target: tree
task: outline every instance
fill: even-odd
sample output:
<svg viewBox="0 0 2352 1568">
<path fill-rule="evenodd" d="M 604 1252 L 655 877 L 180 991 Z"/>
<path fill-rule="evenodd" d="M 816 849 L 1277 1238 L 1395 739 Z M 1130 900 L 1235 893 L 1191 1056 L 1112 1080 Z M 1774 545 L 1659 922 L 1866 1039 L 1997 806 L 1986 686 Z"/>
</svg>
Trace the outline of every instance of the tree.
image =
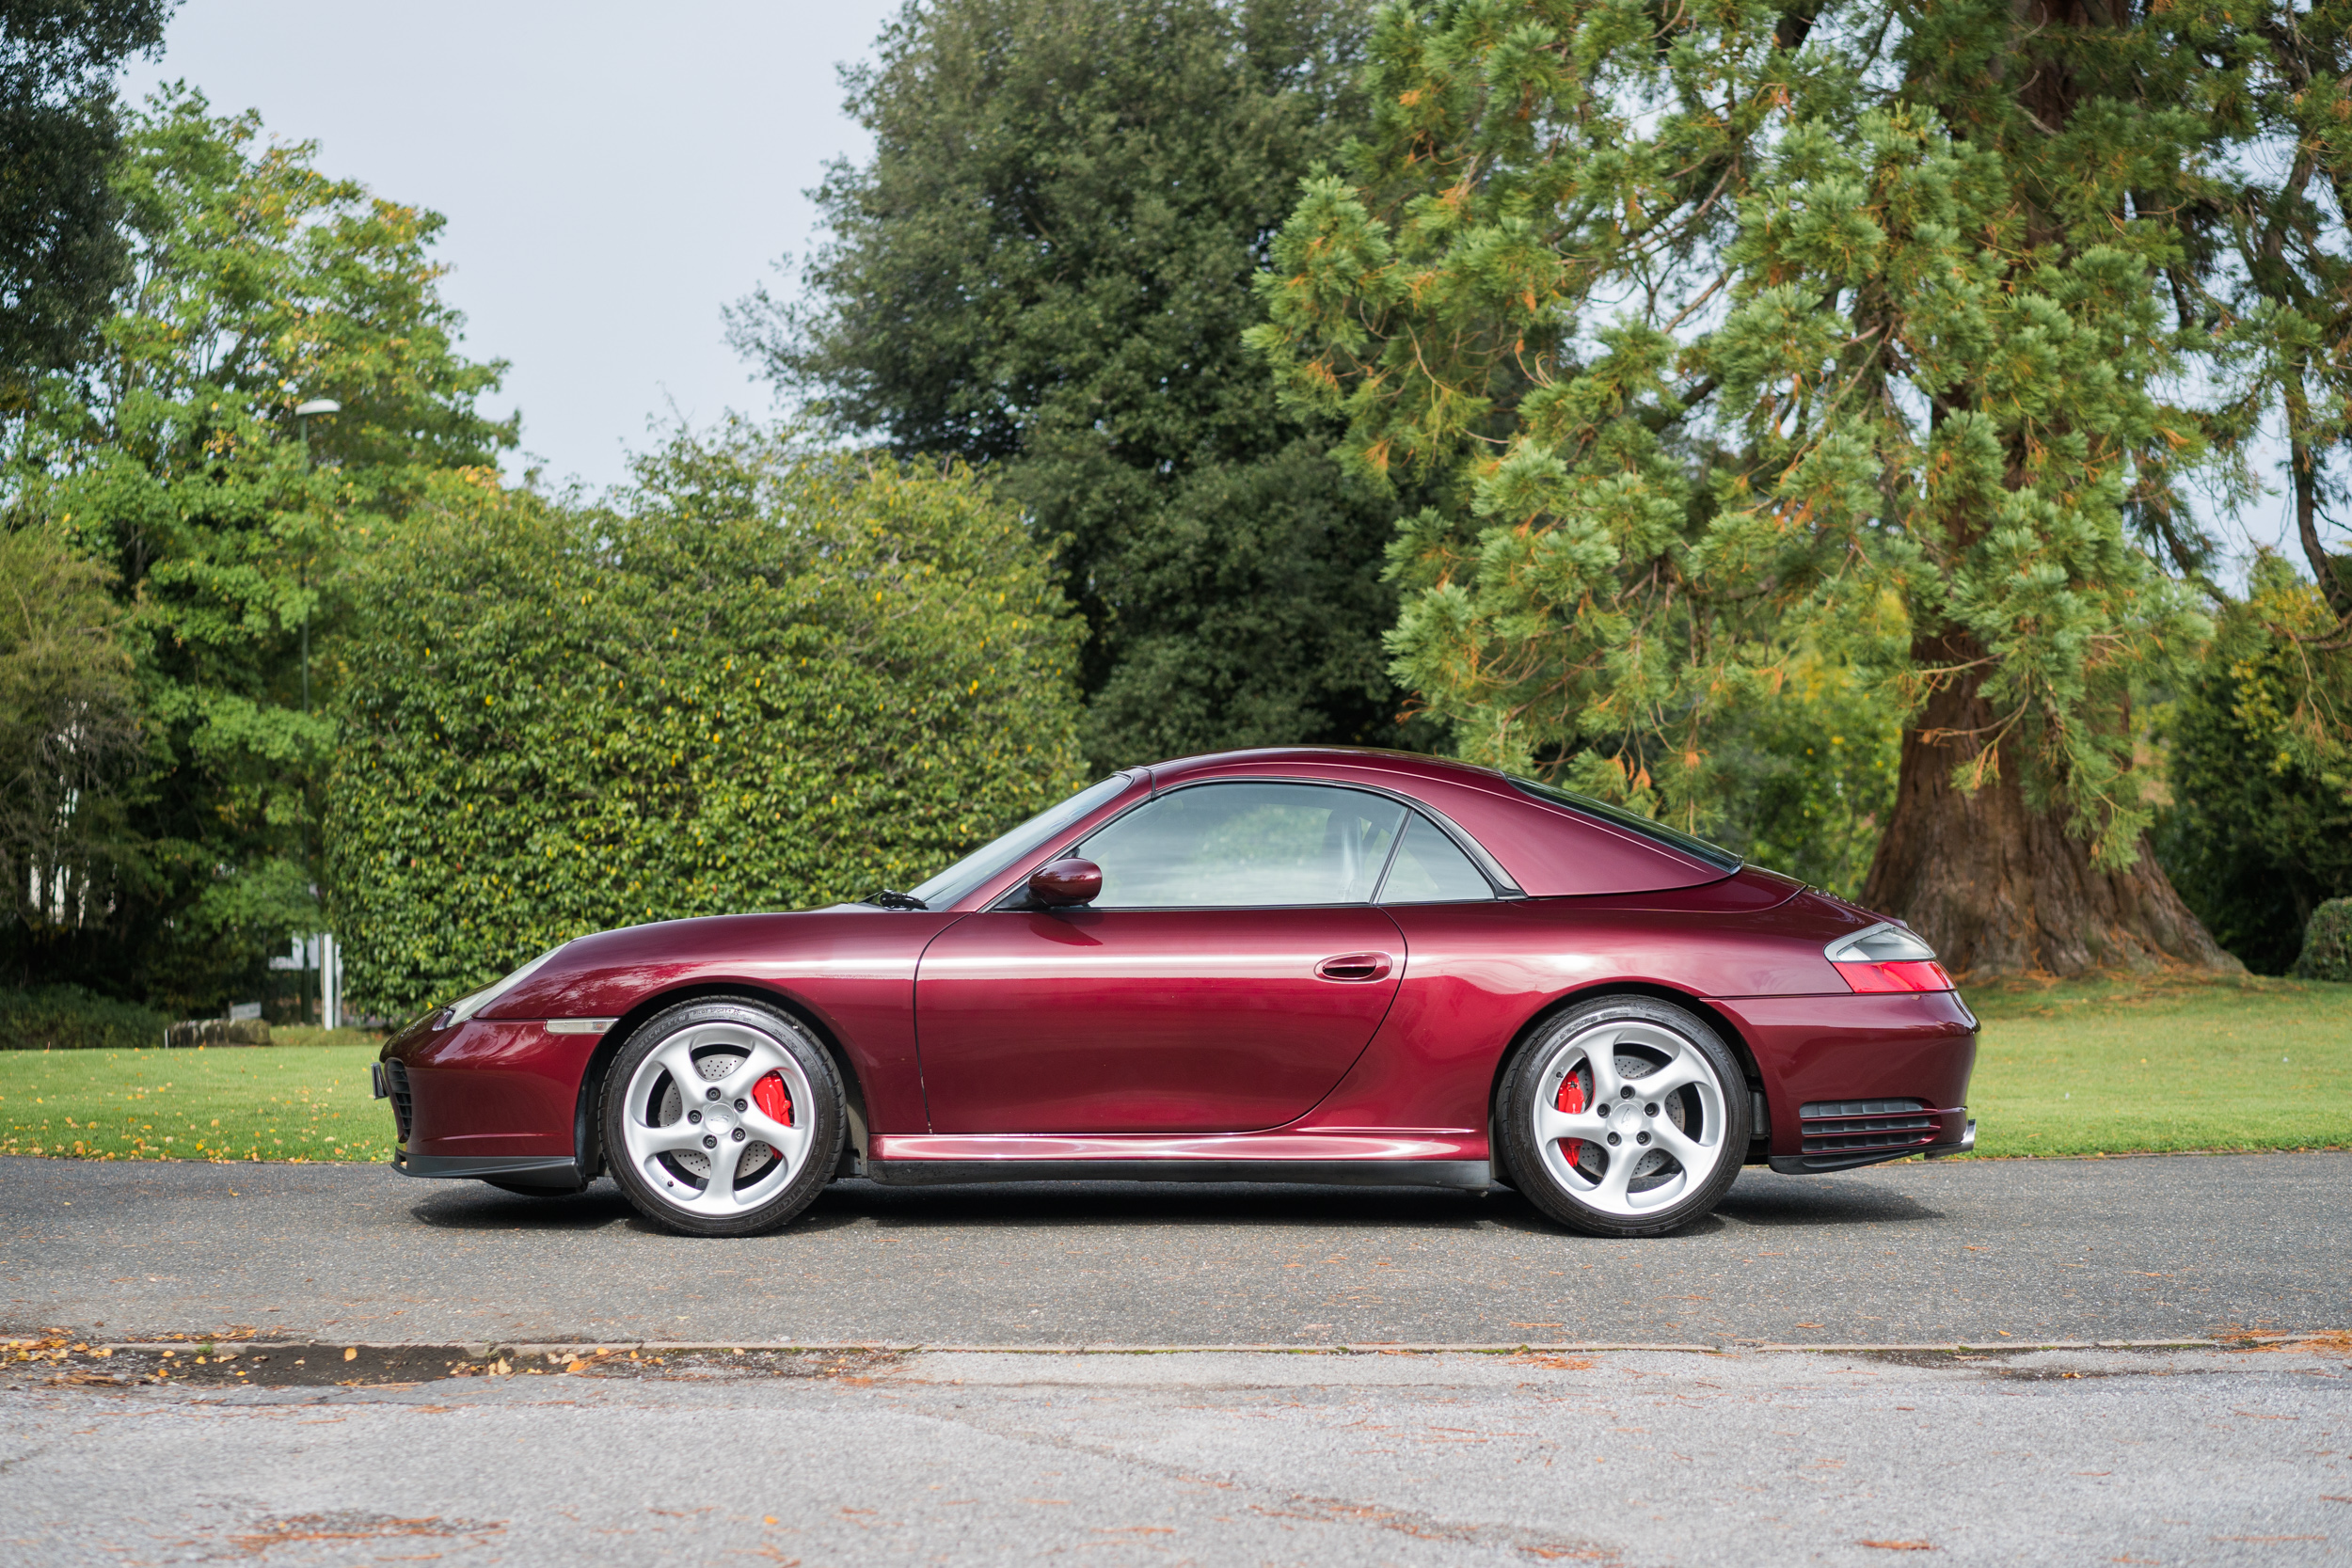
<svg viewBox="0 0 2352 1568">
<path fill-rule="evenodd" d="M 103 568 L 74 554 L 50 531 L 29 528 L 0 532 L 0 879 L 7 886 L 8 980 L 20 985 L 33 973 L 56 966 L 55 950 L 77 946 L 104 923 L 104 909 L 90 907 L 90 891 L 108 887 L 130 855 L 120 839 L 124 788 L 140 758 L 137 712 L 129 659 L 116 640 L 120 615 L 106 589 Z"/>
<path fill-rule="evenodd" d="M 2203 667 L 2173 705 L 2165 723 L 2172 802 L 2160 817 L 2154 843 L 2183 896 L 2222 944 L 2259 973 L 2286 974 L 2297 958 L 2312 913 L 2322 902 L 2352 895 L 2352 668 L 2341 645 L 2341 625 L 2325 594 L 2276 556 L 2265 556 L 2255 565 L 2247 599 L 2225 613 Z"/>
<path fill-rule="evenodd" d="M 174 0 L 0 0 L 0 411 L 21 404 L 37 373 L 75 364 L 130 268 L 113 176 L 121 147 L 115 77 L 126 57 L 157 49 Z"/>
<path fill-rule="evenodd" d="M 340 575 L 353 546 L 396 524 L 436 470 L 489 461 L 516 432 L 477 410 L 503 367 L 468 362 L 455 348 L 461 320 L 440 301 L 431 247 L 442 220 L 318 173 L 310 143 L 262 145 L 257 116 L 215 117 L 199 94 L 167 88 L 135 121 L 117 181 L 135 268 L 88 364 L 42 381 L 30 410 L 9 425 L 5 474 L 19 515 L 56 529 L 111 574 L 140 693 L 149 765 L 125 818 L 146 872 L 97 892 L 108 926 L 87 971 L 47 976 L 204 1008 L 258 978 L 265 949 L 318 923 L 317 792 L 334 739 L 325 685 L 308 651 L 350 608 Z M 296 404 L 322 396 L 342 405 L 304 429 Z"/>
<path fill-rule="evenodd" d="M 788 390 L 809 397 L 842 429 L 905 453 L 953 453 L 983 467 L 1060 548 L 1067 592 L 1087 619 L 1088 754 L 1103 767 L 1235 744 L 1397 740 L 1397 702 L 1377 641 L 1395 606 L 1379 572 L 1394 504 L 1377 488 L 1353 483 L 1325 455 L 1337 428 L 1321 417 L 1286 414 L 1239 341 L 1259 314 L 1249 285 L 1301 174 L 1336 149 L 1363 108 L 1353 84 L 1361 21 L 1346 0 L 941 0 L 909 7 L 882 36 L 874 65 L 847 73 L 850 110 L 876 137 L 870 163 L 834 165 L 817 195 L 831 238 L 806 266 L 804 307 L 758 295 L 734 312 L 735 340 Z"/>
<path fill-rule="evenodd" d="M 703 438 L 682 436 L 637 465 L 636 483 L 608 510 L 503 489 L 487 470 L 437 481 L 424 512 L 371 554 L 360 580 L 370 615 L 338 648 L 344 736 L 329 797 L 331 879 L 356 1003 L 405 1015 L 483 984 L 550 944 L 585 931 L 661 919 L 822 904 L 915 882 L 1078 784 L 1074 659 L 1079 630 L 1023 521 L 966 468 L 799 450 L 774 434 L 739 426 Z"/>
<path fill-rule="evenodd" d="M 2176 490 L 2200 466 L 2230 481 L 2246 406 L 2185 402 L 2206 375 L 2236 388 L 2237 328 L 2216 329 L 2225 214 L 2252 188 L 2229 171 L 2255 119 L 2235 91 L 2254 61 L 2253 34 L 2227 8 L 2000 4 L 1648 7 L 1613 0 L 1443 0 L 1381 9 L 1367 85 L 1377 117 L 1339 176 L 1311 182 L 1281 237 L 1259 344 L 1297 403 L 1344 414 L 1359 467 L 1441 484 L 1441 500 L 1406 524 L 1393 560 L 1405 594 L 1395 668 L 1485 761 L 1542 768 L 1703 828 L 1733 789 L 1717 739 L 1774 702 L 1805 660 L 1830 659 L 1907 712 L 1894 801 L 1861 897 L 1917 926 L 1956 968 L 1976 974 L 2156 961 L 2228 965 L 2154 862 L 2135 692 L 2186 672 L 2208 627 L 2187 585 L 2208 550 Z"/>
</svg>

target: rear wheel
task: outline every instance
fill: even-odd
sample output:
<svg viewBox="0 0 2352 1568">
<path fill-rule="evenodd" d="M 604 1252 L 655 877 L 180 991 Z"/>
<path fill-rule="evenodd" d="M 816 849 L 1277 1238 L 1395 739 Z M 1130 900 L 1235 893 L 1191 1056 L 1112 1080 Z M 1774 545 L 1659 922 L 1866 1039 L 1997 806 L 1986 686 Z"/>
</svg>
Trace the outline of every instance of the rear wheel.
<svg viewBox="0 0 2352 1568">
<path fill-rule="evenodd" d="M 1749 1139 L 1749 1104 L 1743 1074 L 1717 1034 L 1692 1010 L 1651 997 L 1613 996 L 1582 1002 L 1547 1022 L 1522 1049 L 1506 1082 L 1502 1127 L 1507 1163 L 1518 1189 L 1554 1220 L 1588 1234 L 1627 1237 L 1659 1234 L 1689 1223 L 1712 1210 L 1738 1174 Z"/>
<path fill-rule="evenodd" d="M 636 1208 L 658 1224 L 680 1233 L 715 1236 L 750 1234 L 782 1226 L 807 1205 L 828 1181 L 838 1159 L 845 1120 L 842 1090 L 828 1054 L 798 1022 L 777 1007 L 749 999 L 722 998 L 689 1002 L 646 1021 L 616 1054 L 605 1081 L 601 1128 L 611 1174 Z"/>
</svg>

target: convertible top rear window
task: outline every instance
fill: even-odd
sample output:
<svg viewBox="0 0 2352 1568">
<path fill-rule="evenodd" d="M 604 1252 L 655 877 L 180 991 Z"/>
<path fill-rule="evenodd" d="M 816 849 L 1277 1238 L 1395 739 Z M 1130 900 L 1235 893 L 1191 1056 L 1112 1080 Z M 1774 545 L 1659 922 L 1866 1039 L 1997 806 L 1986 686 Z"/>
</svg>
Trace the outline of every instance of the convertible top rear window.
<svg viewBox="0 0 2352 1568">
<path fill-rule="evenodd" d="M 1745 858 L 1700 838 L 1608 802 L 1533 780 L 1512 777 L 1509 781 L 1521 791 L 1540 800 L 1599 818 L 1609 824 L 1644 836 L 1728 872 L 1740 869 Z"/>
</svg>

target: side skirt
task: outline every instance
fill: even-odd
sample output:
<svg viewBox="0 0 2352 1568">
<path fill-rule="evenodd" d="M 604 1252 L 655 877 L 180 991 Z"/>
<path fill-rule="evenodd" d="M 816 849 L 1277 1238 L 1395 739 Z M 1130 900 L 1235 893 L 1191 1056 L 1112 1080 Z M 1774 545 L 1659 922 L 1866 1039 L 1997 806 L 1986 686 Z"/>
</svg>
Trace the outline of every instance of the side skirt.
<svg viewBox="0 0 2352 1568">
<path fill-rule="evenodd" d="M 867 1162 L 867 1175 L 879 1183 L 901 1186 L 1010 1182 L 1132 1181 L 1210 1183 L 1250 1182 L 1254 1183 L 1426 1187 L 1482 1190 L 1493 1183 L 1490 1163 L 1484 1160 L 1214 1160 L 1210 1159 L 950 1160 L 874 1159 Z"/>
</svg>

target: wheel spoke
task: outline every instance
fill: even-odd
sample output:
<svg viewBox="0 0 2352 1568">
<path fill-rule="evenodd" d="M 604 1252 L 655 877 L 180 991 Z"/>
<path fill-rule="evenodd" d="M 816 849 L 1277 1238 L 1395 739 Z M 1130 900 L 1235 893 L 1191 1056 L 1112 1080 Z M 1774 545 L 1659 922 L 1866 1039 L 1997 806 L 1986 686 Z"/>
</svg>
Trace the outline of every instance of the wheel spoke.
<svg viewBox="0 0 2352 1568">
<path fill-rule="evenodd" d="M 1702 1063 L 1694 1059 L 1694 1053 L 1686 1051 L 1670 1063 L 1641 1078 L 1629 1080 L 1638 1096 L 1649 1101 L 1655 1101 L 1691 1085 L 1708 1081 L 1711 1076 Z"/>
<path fill-rule="evenodd" d="M 1594 1197 L 1607 1207 L 1622 1210 L 1629 1206 L 1629 1187 L 1644 1150 L 1629 1144 L 1609 1150 L 1609 1166 L 1596 1187 Z"/>
<path fill-rule="evenodd" d="M 749 1099 L 754 1085 L 768 1073 L 779 1069 L 787 1060 L 786 1053 L 773 1042 L 762 1037 L 745 1045 L 730 1041 L 730 1049 L 743 1049 L 746 1053 L 736 1067 L 716 1083 L 724 1100 Z"/>
<path fill-rule="evenodd" d="M 667 1071 L 683 1103 L 689 1105 L 701 1097 L 702 1076 L 691 1054 L 695 1041 L 695 1033 L 689 1028 L 665 1042 L 649 1057 L 649 1062 Z M 644 1107 L 632 1107 L 632 1112 L 641 1112 Z M 641 1081 L 645 1074 L 640 1069 Z"/>
<path fill-rule="evenodd" d="M 736 1208 L 735 1180 L 742 1151 L 741 1146 L 723 1140 L 717 1148 L 707 1151 L 709 1168 L 707 1174 L 705 1189 L 692 1206 L 707 1212 L 728 1213 Z"/>
<path fill-rule="evenodd" d="M 1657 1144 L 1677 1160 L 1692 1179 L 1700 1178 L 1712 1165 L 1718 1148 L 1700 1144 L 1662 1116 L 1654 1119 L 1652 1129 Z"/>
<path fill-rule="evenodd" d="M 1542 1144 L 1575 1138 L 1597 1140 L 1605 1136 L 1607 1126 L 1605 1119 L 1590 1112 L 1575 1113 L 1561 1111 L 1553 1104 L 1538 1104 L 1535 1116 L 1536 1140 Z"/>
<path fill-rule="evenodd" d="M 1591 1101 L 1596 1104 L 1616 1098 L 1623 1080 L 1616 1065 L 1614 1052 L 1615 1035 L 1613 1030 L 1606 1040 L 1596 1042 L 1589 1040 L 1585 1041 L 1585 1057 L 1593 1078 Z"/>
<path fill-rule="evenodd" d="M 805 1128 L 787 1125 L 776 1121 L 755 1106 L 741 1116 L 741 1122 L 749 1136 L 766 1143 L 788 1170 L 797 1167 L 805 1155 L 808 1137 Z"/>
<path fill-rule="evenodd" d="M 632 1124 L 629 1130 L 629 1141 L 632 1152 L 641 1158 L 666 1153 L 705 1152 L 701 1143 L 703 1129 L 681 1115 L 675 1121 L 662 1126 Z"/>
</svg>

